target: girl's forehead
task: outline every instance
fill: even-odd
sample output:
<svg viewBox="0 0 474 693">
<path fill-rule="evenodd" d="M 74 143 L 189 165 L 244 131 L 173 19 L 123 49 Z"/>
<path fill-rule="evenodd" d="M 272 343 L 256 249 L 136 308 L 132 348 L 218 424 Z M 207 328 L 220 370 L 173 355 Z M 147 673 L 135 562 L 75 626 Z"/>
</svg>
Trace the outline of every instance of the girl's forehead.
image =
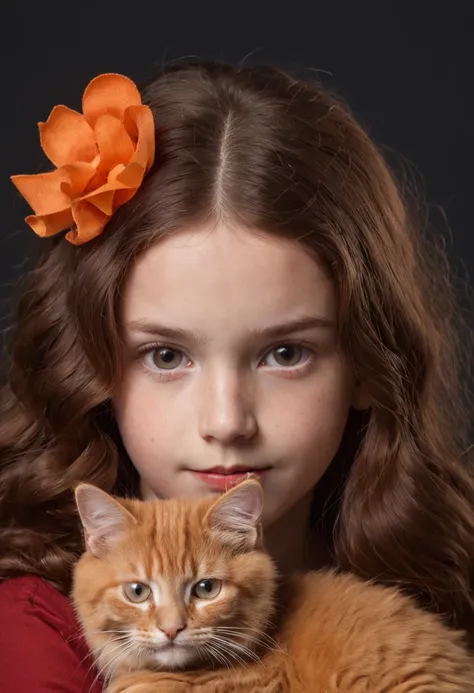
<svg viewBox="0 0 474 693">
<path fill-rule="evenodd" d="M 270 323 L 284 319 L 312 316 L 334 320 L 336 311 L 334 286 L 321 261 L 297 240 L 283 238 L 257 230 L 220 225 L 189 228 L 159 240 L 139 258 L 130 273 L 123 292 L 122 318 L 125 323 L 155 317 L 174 321 L 179 317 L 194 322 L 206 319 L 256 321 L 261 324 L 263 318 Z"/>
</svg>

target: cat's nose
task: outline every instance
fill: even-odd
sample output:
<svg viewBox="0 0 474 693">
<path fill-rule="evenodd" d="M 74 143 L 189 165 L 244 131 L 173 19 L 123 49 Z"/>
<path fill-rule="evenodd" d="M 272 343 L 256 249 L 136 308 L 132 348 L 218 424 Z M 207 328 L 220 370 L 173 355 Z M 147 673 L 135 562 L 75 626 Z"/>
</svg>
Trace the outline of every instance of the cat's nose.
<svg viewBox="0 0 474 693">
<path fill-rule="evenodd" d="M 179 633 L 183 631 L 186 627 L 187 626 L 184 625 L 180 626 L 167 626 L 159 627 L 159 630 L 165 634 L 168 638 L 170 641 L 174 641 Z"/>
</svg>

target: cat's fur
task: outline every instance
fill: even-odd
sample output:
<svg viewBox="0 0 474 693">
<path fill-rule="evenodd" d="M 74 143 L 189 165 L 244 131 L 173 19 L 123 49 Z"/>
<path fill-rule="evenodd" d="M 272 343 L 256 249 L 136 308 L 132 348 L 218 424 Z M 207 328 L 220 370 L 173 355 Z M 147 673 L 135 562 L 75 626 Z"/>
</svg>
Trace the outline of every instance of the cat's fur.
<svg viewBox="0 0 474 693">
<path fill-rule="evenodd" d="M 281 601 L 273 563 L 261 545 L 260 519 L 262 496 L 258 481 L 248 480 L 220 497 L 193 501 L 135 501 L 114 499 L 91 485 L 81 485 L 75 493 L 85 532 L 87 550 L 75 568 L 73 599 L 88 644 L 111 693 L 184 693 L 188 691 L 207 693 L 295 692 L 330 693 L 470 693 L 474 692 L 474 663 L 463 642 L 462 634 L 446 628 L 436 616 L 422 611 L 397 590 L 363 582 L 354 576 L 326 571 L 295 577 L 285 607 Z M 205 577 L 222 580 L 221 594 L 208 600 L 191 596 L 189 587 Z M 122 592 L 123 583 L 138 582 L 153 586 L 149 599 L 139 605 L 129 602 Z M 179 631 L 172 645 L 160 628 L 171 633 Z"/>
</svg>

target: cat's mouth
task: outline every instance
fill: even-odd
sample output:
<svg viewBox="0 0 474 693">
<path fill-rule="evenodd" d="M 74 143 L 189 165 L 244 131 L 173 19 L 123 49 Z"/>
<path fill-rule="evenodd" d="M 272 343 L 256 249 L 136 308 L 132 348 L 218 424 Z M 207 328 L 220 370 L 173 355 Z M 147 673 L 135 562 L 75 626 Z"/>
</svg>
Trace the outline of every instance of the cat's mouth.
<svg viewBox="0 0 474 693">
<path fill-rule="evenodd" d="M 218 466 L 204 470 L 189 470 L 195 477 L 208 486 L 222 491 L 226 491 L 250 476 L 254 476 L 260 478 L 266 475 L 271 469 L 271 467 L 254 468 L 241 466 L 226 467 Z"/>
<path fill-rule="evenodd" d="M 157 644 L 147 644 L 147 648 L 150 652 L 155 653 L 170 651 L 179 648 L 186 646 L 186 644 L 173 641 L 169 641 L 169 642 Z"/>
<path fill-rule="evenodd" d="M 171 642 L 155 644 L 149 643 L 145 646 L 146 657 L 150 657 L 150 662 L 173 669 L 185 666 L 196 659 L 197 653 L 194 647 L 189 642 L 169 641 Z"/>
<path fill-rule="evenodd" d="M 182 655 L 185 653 L 189 653 L 192 648 L 188 642 L 170 641 L 165 643 L 150 643 L 145 645 L 146 652 L 153 657 L 161 658 L 161 656 L 176 655 Z"/>
</svg>

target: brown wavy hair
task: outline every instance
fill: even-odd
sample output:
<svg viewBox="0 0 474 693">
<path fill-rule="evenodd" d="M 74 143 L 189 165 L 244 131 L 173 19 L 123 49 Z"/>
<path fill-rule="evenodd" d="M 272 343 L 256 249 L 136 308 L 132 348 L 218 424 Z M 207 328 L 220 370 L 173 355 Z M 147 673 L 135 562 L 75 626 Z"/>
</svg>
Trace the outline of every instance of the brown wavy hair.
<svg viewBox="0 0 474 693">
<path fill-rule="evenodd" d="M 396 583 L 418 596 L 420 603 L 444 614 L 449 622 L 474 632 L 474 486 L 463 451 L 468 447 L 469 406 L 463 388 L 467 378 L 461 348 L 466 342 L 445 262 L 428 239 L 422 238 L 403 192 L 381 154 L 342 101 L 320 86 L 270 67 L 235 68 L 226 64 L 189 61 L 167 66 L 142 92 L 155 114 L 158 158 L 137 195 L 118 211 L 101 237 L 78 248 L 57 237 L 42 241 L 43 253 L 21 297 L 6 381 L 1 394 L 0 425 L 0 578 L 29 573 L 41 576 L 68 593 L 72 564 L 83 548 L 71 488 L 78 480 L 93 482 L 106 490 L 134 494 L 137 477 L 121 443 L 110 403 L 122 373 L 122 345 L 117 315 L 122 286 L 135 259 L 161 237 L 199 221 L 231 220 L 246 227 L 294 238 L 317 252 L 333 277 L 339 299 L 339 337 L 358 378 L 365 383 L 373 403 L 369 413 L 350 416 L 341 450 L 316 489 L 315 522 L 328 535 L 337 565 L 379 582 Z"/>
</svg>

